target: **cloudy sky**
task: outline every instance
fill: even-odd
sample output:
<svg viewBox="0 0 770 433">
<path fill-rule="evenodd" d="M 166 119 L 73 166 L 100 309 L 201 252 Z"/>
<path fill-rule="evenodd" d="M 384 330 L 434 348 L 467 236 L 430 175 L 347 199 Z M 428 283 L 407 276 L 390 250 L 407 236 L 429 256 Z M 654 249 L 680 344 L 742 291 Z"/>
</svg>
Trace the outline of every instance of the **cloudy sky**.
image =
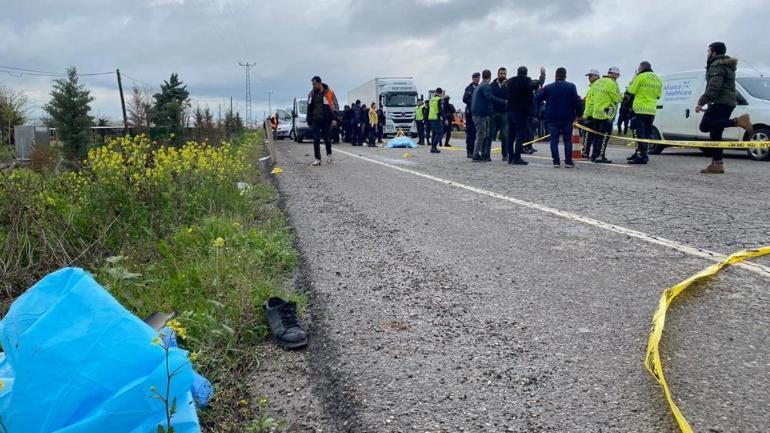
<svg viewBox="0 0 770 433">
<path fill-rule="evenodd" d="M 310 76 L 318 74 L 335 89 L 343 103 L 348 90 L 376 76 L 413 76 L 422 92 L 440 85 L 458 98 L 473 71 L 527 65 L 533 73 L 541 65 L 547 68 L 549 82 L 556 67 L 565 65 L 570 79 L 584 89 L 584 72 L 591 67 L 604 71 L 610 66 L 620 66 L 624 87 L 640 60 L 650 60 L 658 73 L 704 68 L 707 43 L 720 39 L 728 44 L 728 53 L 740 59 L 742 67 L 752 66 L 770 73 L 770 40 L 765 33 L 770 21 L 770 11 L 765 0 L 649 0 L 645 1 L 595 0 L 538 1 L 534 0 L 141 0 L 0 0 L 0 67 L 60 72 L 71 64 L 84 73 L 107 72 L 120 68 L 127 77 L 123 86 L 156 86 L 175 71 L 189 88 L 195 105 L 226 108 L 232 95 L 236 111 L 245 111 L 245 73 L 237 62 L 256 62 L 252 75 L 253 112 L 260 118 L 268 106 L 268 92 L 272 92 L 272 107 L 287 107 L 295 96 L 307 94 Z M 96 98 L 92 105 L 94 114 L 117 119 L 121 110 L 114 74 L 82 77 Z M 48 99 L 51 77 L 0 72 L 0 84 L 25 91 L 31 99 L 30 110 L 35 117 Z"/>
</svg>

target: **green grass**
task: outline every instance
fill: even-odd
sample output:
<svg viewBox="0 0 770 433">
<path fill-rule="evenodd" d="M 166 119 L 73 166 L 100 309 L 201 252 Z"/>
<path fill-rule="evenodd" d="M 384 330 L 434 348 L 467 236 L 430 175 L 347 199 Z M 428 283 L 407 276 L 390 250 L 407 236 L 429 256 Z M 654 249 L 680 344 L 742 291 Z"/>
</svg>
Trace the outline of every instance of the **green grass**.
<svg viewBox="0 0 770 433">
<path fill-rule="evenodd" d="M 286 288 L 287 279 L 298 260 L 287 218 L 276 205 L 278 194 L 275 188 L 257 169 L 257 160 L 264 154 L 259 133 L 234 139 L 234 147 L 245 154 L 246 169 L 220 182 L 209 178 L 167 188 L 162 193 L 149 195 L 122 187 L 120 179 L 92 185 L 84 192 L 60 185 L 65 178 L 48 173 L 38 174 L 19 169 L 15 179 L 0 178 L 0 218 L 0 243 L 8 244 L 5 239 L 23 240 L 24 245 L 37 246 L 51 234 L 58 234 L 64 241 L 61 252 L 54 245 L 33 249 L 26 261 L 28 268 L 12 269 L 20 249 L 0 248 L 0 274 L 5 273 L 4 283 L 8 285 L 2 300 L 5 307 L 23 290 L 28 278 L 37 278 L 60 267 L 59 255 L 74 257 L 86 247 L 96 242 L 75 264 L 88 269 L 128 309 L 142 319 L 154 312 L 177 312 L 187 335 L 179 343 L 195 355 L 194 367 L 214 384 L 216 394 L 209 407 L 199 412 L 204 432 L 244 432 L 264 415 L 265 408 L 257 404 L 243 404 L 255 400 L 248 378 L 259 362 L 256 346 L 270 335 L 260 306 L 270 297 L 279 296 L 296 301 L 302 311 L 306 302 L 304 297 Z M 67 203 L 77 201 L 88 204 L 82 214 Z M 232 180 L 246 181 L 251 187 L 241 192 Z M 90 218 L 109 221 L 119 217 L 117 223 L 96 225 Z M 196 205 L 179 205 L 180 200 L 188 200 Z M 70 222 L 58 222 L 73 214 Z M 75 231 L 69 227 L 73 224 L 81 228 Z M 35 198 L 30 206 L 28 194 Z"/>
</svg>

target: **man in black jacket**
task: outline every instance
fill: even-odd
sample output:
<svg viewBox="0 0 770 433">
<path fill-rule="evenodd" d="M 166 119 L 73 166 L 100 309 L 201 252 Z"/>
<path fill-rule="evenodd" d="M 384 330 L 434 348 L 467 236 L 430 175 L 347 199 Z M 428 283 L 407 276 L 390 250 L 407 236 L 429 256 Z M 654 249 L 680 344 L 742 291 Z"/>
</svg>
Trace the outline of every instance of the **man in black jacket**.
<svg viewBox="0 0 770 433">
<path fill-rule="evenodd" d="M 476 72 L 472 74 L 472 82 L 465 88 L 463 96 L 463 101 L 465 105 L 464 118 L 465 116 L 466 140 L 466 144 L 467 158 L 473 158 L 473 154 L 475 146 L 476 130 L 472 117 L 471 107 L 473 94 L 474 90 L 478 87 L 481 75 L 480 73 Z"/>
<path fill-rule="evenodd" d="M 508 138 L 509 132 L 506 104 L 495 102 L 493 106 L 495 110 L 495 114 L 490 120 L 490 127 L 489 136 L 492 141 L 496 140 L 499 133 L 500 138 L 503 161 L 508 160 L 511 153 L 509 149 L 510 142 Z M 504 67 L 500 67 L 497 72 L 497 79 L 492 82 L 490 86 L 494 95 L 498 98 L 503 99 L 507 99 L 507 69 Z"/>
<path fill-rule="evenodd" d="M 321 165 L 320 141 L 322 138 L 326 146 L 327 163 L 331 164 L 332 160 L 332 147 L 330 139 L 331 129 L 336 126 L 338 109 L 337 100 L 332 89 L 322 81 L 320 77 L 314 76 L 311 81 L 313 88 L 308 95 L 307 122 L 311 129 L 313 136 L 314 152 L 315 160 L 311 165 L 316 166 Z"/>
<path fill-rule="evenodd" d="M 509 144 L 505 145 L 511 150 L 508 161 L 511 165 L 527 165 L 528 163 L 521 158 L 522 148 L 528 134 L 529 128 L 529 115 L 533 104 L 535 91 L 545 83 L 545 68 L 540 67 L 540 76 L 538 80 L 531 79 L 527 76 L 528 72 L 527 67 L 521 66 L 517 70 L 517 75 L 509 79 L 506 84 L 507 87 L 508 135 Z M 515 136 L 515 145 L 512 144 Z"/>
<path fill-rule="evenodd" d="M 452 133 L 456 111 L 456 109 L 453 104 L 449 103 L 451 97 L 447 96 L 444 99 L 443 104 L 444 124 L 445 142 L 444 146 L 446 147 L 450 146 L 451 133 Z"/>
<path fill-rule="evenodd" d="M 699 99 L 695 108 L 696 114 L 705 111 L 699 127 L 702 132 L 709 132 L 711 141 L 721 141 L 724 129 L 730 127 L 742 127 L 750 137 L 753 131 L 753 127 L 749 114 L 744 114 L 735 118 L 730 117 L 737 104 L 737 96 L 735 82 L 735 74 L 737 67 L 737 60 L 726 55 L 726 45 L 722 42 L 714 42 L 709 46 L 706 77 L 707 85 L 705 92 Z M 723 151 L 720 147 L 706 150 L 713 158 L 712 163 L 700 172 L 706 174 L 724 174 Z M 704 110 L 705 104 L 709 107 Z"/>
</svg>

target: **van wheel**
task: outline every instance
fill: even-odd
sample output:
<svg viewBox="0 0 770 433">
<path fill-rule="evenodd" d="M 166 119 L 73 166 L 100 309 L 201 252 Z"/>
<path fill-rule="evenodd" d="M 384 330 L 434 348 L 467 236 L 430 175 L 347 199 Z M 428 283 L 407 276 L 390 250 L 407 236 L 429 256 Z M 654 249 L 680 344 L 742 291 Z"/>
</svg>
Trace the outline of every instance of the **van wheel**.
<svg viewBox="0 0 770 433">
<path fill-rule="evenodd" d="M 754 148 L 752 149 L 747 149 L 747 153 L 749 157 L 753 160 L 760 161 L 766 161 L 770 160 L 770 148 Z M 756 128 L 750 138 L 750 141 L 770 141 L 770 129 L 766 128 Z"/>
<path fill-rule="evenodd" d="M 648 153 L 654 155 L 658 155 L 662 153 L 664 149 L 669 146 L 660 144 L 656 144 L 650 143 L 648 147 Z M 660 140 L 661 138 L 660 132 L 657 128 L 653 127 L 652 135 L 652 139 L 656 140 Z"/>
</svg>

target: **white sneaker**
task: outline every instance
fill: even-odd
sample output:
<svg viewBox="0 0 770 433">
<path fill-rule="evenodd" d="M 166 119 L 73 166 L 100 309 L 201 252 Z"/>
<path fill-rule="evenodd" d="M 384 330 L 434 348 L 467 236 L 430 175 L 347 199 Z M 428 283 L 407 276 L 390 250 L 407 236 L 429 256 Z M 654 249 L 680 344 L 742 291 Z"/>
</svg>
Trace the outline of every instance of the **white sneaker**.
<svg viewBox="0 0 770 433">
<path fill-rule="evenodd" d="M 332 158 L 330 154 L 328 157 L 327 155 L 327 164 L 332 164 Z"/>
<path fill-rule="evenodd" d="M 315 166 L 320 166 L 322 164 L 321 160 L 316 160 L 310 165 Z"/>
</svg>

